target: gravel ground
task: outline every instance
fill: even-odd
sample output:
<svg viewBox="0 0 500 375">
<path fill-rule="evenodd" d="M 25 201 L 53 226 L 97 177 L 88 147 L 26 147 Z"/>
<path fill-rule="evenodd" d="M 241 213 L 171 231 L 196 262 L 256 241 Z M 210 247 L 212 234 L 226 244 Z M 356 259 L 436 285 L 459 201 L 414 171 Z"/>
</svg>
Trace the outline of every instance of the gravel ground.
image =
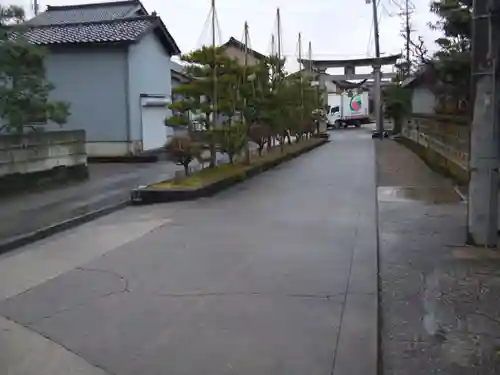
<svg viewBox="0 0 500 375">
<path fill-rule="evenodd" d="M 378 170 L 380 250 L 381 366 L 384 375 L 430 375 L 434 374 L 457 375 L 487 375 L 500 374 L 500 276 L 500 257 L 498 253 L 463 247 L 465 236 L 465 204 L 454 199 L 427 199 L 429 194 L 449 198 L 454 194 L 452 183 L 433 172 L 411 151 L 392 141 L 382 141 L 376 145 Z M 380 194 L 391 187 L 403 187 L 414 186 L 411 198 L 393 199 L 394 195 Z"/>
</svg>

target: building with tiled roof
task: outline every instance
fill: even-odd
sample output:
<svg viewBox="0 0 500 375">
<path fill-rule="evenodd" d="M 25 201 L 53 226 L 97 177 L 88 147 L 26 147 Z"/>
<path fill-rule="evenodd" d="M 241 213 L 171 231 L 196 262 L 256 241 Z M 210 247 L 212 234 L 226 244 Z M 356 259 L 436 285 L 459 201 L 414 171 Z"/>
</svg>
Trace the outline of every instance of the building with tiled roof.
<svg viewBox="0 0 500 375">
<path fill-rule="evenodd" d="M 235 59 L 243 66 L 245 59 L 245 49 L 247 54 L 246 60 L 248 65 L 252 66 L 257 64 L 265 59 L 264 55 L 248 47 L 246 49 L 245 44 L 233 37 L 231 37 L 228 41 L 221 46 L 224 50 L 224 53 L 228 56 Z"/>
<path fill-rule="evenodd" d="M 180 49 L 159 16 L 154 13 L 150 15 L 139 0 L 129 0 L 101 3 L 61 6 L 48 6 L 46 10 L 27 22 L 26 36 L 30 42 L 47 48 L 46 65 L 47 79 L 56 86 L 51 95 L 53 99 L 71 102 L 71 115 L 64 127 L 70 129 L 85 129 L 87 138 L 87 151 L 90 156 L 120 156 L 139 153 L 161 147 L 174 132 L 165 125 L 165 119 L 170 113 L 168 107 L 172 93 L 172 66 L 171 57 L 180 54 Z"/>
<path fill-rule="evenodd" d="M 133 1 L 127 0 L 125 1 L 119 1 L 99 3 L 59 6 L 47 6 L 46 11 L 31 19 L 28 23 L 34 25 L 58 25 L 70 23 L 82 23 L 91 22 L 108 21 L 133 17 L 147 15 L 148 13 L 140 1 Z"/>
</svg>

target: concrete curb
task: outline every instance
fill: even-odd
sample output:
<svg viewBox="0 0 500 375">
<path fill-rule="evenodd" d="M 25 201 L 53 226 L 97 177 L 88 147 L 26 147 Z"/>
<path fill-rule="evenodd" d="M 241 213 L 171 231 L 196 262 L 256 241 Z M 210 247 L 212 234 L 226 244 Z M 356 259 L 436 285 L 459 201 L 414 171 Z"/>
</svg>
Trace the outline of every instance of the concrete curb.
<svg viewBox="0 0 500 375">
<path fill-rule="evenodd" d="M 121 201 L 121 202 L 109 205 L 105 207 L 95 210 L 86 213 L 66 220 L 43 228 L 8 239 L 4 241 L 0 242 L 0 254 L 8 252 L 20 247 L 48 237 L 55 234 L 88 222 L 123 208 L 130 204 L 128 201 Z"/>
<path fill-rule="evenodd" d="M 219 192 L 253 177 L 270 169 L 280 164 L 293 159 L 297 157 L 329 142 L 330 141 L 321 137 L 318 142 L 288 154 L 283 155 L 273 160 L 251 167 L 240 174 L 235 174 L 220 180 L 208 184 L 202 187 L 194 189 L 154 189 L 146 187 L 140 187 L 131 191 L 131 202 L 134 204 L 146 204 L 193 200 L 199 198 L 212 196 Z"/>
</svg>

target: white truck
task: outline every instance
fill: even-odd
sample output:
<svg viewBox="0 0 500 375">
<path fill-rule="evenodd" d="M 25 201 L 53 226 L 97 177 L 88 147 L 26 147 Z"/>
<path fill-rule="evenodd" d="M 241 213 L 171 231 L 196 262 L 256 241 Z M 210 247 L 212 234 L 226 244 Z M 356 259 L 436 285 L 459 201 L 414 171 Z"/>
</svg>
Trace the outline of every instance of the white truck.
<svg viewBox="0 0 500 375">
<path fill-rule="evenodd" d="M 345 92 L 341 94 L 328 94 L 328 106 L 327 123 L 329 128 L 346 128 L 351 125 L 354 126 L 359 127 L 363 124 L 370 123 L 369 110 L 369 101 L 368 92 L 363 92 L 359 93 L 355 91 Z"/>
</svg>

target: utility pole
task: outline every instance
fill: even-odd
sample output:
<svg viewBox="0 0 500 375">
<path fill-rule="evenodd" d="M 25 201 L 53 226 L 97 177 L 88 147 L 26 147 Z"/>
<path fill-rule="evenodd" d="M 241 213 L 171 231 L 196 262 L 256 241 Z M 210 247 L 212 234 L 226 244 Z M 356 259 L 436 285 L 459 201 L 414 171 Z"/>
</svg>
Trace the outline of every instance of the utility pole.
<svg viewBox="0 0 500 375">
<path fill-rule="evenodd" d="M 377 5 L 377 0 L 366 0 L 367 4 L 371 1 L 372 5 L 373 19 L 374 34 L 375 52 L 375 63 L 373 67 L 374 81 L 375 91 L 374 89 L 375 103 L 375 114 L 376 120 L 377 130 L 380 136 L 380 140 L 383 140 L 384 126 L 383 121 L 381 99 L 381 70 L 380 55 L 379 32 L 378 18 Z"/>
<path fill-rule="evenodd" d="M 498 167 L 500 94 L 499 55 L 500 32 L 497 20 L 493 18 L 493 14 L 498 12 L 499 6 L 497 1 L 475 0 L 473 4 L 472 43 L 472 54 L 471 101 L 473 108 L 470 138 L 469 169 L 470 177 L 468 203 L 468 230 L 467 237 L 469 243 L 489 247 L 496 247 L 498 239 L 498 192 L 499 172 Z"/>
<path fill-rule="evenodd" d="M 411 69 L 410 48 L 411 36 L 410 17 L 409 0 L 405 0 L 405 21 L 406 43 L 406 59 L 407 63 L 406 70 L 406 77 L 410 76 Z"/>
<path fill-rule="evenodd" d="M 34 14 L 36 17 L 39 13 L 39 1 L 37 0 L 33 0 L 33 8 Z"/>
</svg>

